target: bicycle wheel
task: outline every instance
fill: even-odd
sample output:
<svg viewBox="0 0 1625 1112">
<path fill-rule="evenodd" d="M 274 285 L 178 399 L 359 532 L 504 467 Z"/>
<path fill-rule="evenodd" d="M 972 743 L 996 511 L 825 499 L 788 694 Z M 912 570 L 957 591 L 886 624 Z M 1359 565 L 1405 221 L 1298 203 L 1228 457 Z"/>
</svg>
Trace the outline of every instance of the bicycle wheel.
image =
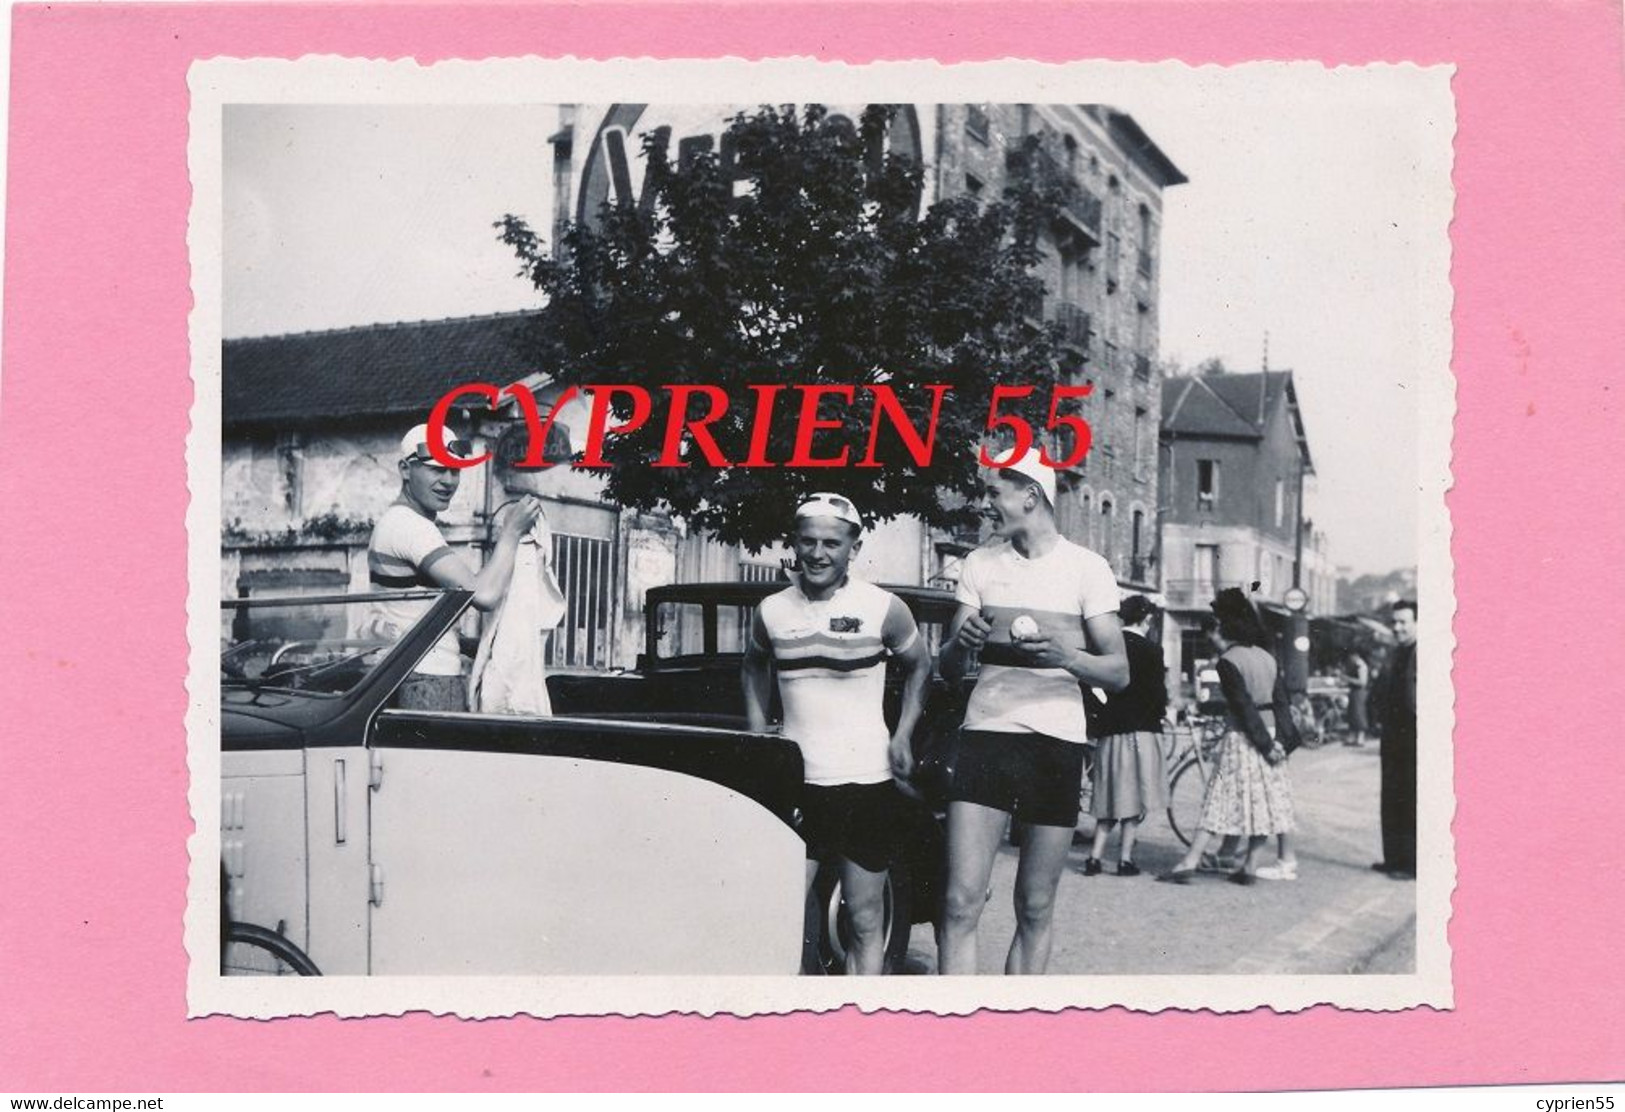
<svg viewBox="0 0 1625 1112">
<path fill-rule="evenodd" d="M 1167 813 L 1170 827 L 1181 842 L 1189 846 L 1198 827 L 1207 785 L 1207 775 L 1202 765 L 1195 758 L 1188 758 L 1177 767 L 1170 779 L 1169 799 Z"/>
<path fill-rule="evenodd" d="M 220 966 L 222 976 L 319 976 L 321 971 L 302 950 L 278 933 L 256 925 L 236 921 L 229 923 L 222 942 Z"/>
</svg>

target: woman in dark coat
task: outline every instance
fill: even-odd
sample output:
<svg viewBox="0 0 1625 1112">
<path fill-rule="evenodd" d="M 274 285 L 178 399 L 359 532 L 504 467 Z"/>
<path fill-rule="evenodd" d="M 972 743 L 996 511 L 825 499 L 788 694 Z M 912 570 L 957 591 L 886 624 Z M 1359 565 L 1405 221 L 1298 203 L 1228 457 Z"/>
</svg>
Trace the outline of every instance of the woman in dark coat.
<svg viewBox="0 0 1625 1112">
<path fill-rule="evenodd" d="M 1108 837 L 1115 824 L 1120 835 L 1117 875 L 1129 877 L 1141 874 L 1132 860 L 1137 827 L 1148 813 L 1166 808 L 1166 777 L 1162 747 L 1162 727 L 1167 705 L 1166 670 L 1161 649 L 1147 636 L 1160 613 L 1144 596 L 1129 595 L 1119 609 L 1130 673 L 1129 687 L 1108 697 L 1089 723 L 1090 734 L 1100 738 L 1092 774 L 1091 814 L 1096 821 L 1092 850 L 1083 867 L 1084 876 L 1100 875 Z"/>
</svg>

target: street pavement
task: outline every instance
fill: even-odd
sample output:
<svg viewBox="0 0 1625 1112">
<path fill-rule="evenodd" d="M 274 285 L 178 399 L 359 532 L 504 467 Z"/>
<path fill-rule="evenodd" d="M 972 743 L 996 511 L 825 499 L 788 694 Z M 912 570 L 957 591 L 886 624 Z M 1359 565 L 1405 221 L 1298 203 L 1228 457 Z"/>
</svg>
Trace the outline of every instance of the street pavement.
<svg viewBox="0 0 1625 1112">
<path fill-rule="evenodd" d="M 1381 856 L 1378 820 L 1379 775 L 1377 745 L 1356 748 L 1337 745 L 1295 753 L 1289 764 L 1297 815 L 1299 880 L 1238 886 L 1218 874 L 1197 876 L 1188 887 L 1155 882 L 1185 851 L 1162 814 L 1147 818 L 1134 857 L 1145 874 L 1132 879 L 1115 877 L 1116 841 L 1109 842 L 1104 874 L 1088 879 L 1081 872 L 1089 846 L 1077 837 L 1058 891 L 1050 974 L 1280 974 L 1411 973 L 1414 968 L 1415 884 L 1371 871 L 1370 864 Z M 1001 973 L 1014 928 L 1012 893 L 1019 849 L 1005 844 L 994 866 L 991 899 L 982 916 L 978 939 L 979 973 Z M 915 926 L 906 971 L 932 973 L 937 962 L 931 928 Z M 1273 838 L 1262 860 L 1274 861 Z M 1080 832 L 1093 829 L 1085 817 Z"/>
</svg>

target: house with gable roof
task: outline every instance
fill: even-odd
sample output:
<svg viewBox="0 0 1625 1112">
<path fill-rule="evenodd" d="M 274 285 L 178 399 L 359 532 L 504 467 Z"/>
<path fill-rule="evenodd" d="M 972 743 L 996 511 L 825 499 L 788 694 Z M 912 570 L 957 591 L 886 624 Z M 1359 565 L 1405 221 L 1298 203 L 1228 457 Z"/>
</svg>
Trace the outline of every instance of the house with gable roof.
<svg viewBox="0 0 1625 1112">
<path fill-rule="evenodd" d="M 1304 509 L 1305 486 L 1315 470 L 1291 370 L 1266 370 L 1252 373 L 1209 372 L 1169 378 L 1163 381 L 1159 463 L 1161 501 L 1163 590 L 1169 622 L 1164 641 L 1171 676 L 1181 676 L 1190 691 L 1201 662 L 1214 656 L 1199 628 L 1217 591 L 1236 586 L 1250 593 L 1270 629 L 1281 637 L 1286 630 L 1286 593 L 1295 587 L 1307 593 L 1309 614 L 1331 614 L 1335 608 L 1336 570 L 1327 554 L 1325 534 L 1315 530 Z"/>
</svg>

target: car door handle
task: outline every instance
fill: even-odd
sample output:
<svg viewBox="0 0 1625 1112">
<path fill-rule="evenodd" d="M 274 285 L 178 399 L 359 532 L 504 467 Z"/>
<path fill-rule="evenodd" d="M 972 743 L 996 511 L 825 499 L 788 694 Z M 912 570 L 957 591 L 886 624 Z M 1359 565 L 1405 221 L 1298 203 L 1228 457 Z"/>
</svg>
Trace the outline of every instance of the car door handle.
<svg viewBox="0 0 1625 1112">
<path fill-rule="evenodd" d="M 344 845 L 347 840 L 347 767 L 345 759 L 336 759 L 334 764 L 335 844 Z"/>
</svg>

